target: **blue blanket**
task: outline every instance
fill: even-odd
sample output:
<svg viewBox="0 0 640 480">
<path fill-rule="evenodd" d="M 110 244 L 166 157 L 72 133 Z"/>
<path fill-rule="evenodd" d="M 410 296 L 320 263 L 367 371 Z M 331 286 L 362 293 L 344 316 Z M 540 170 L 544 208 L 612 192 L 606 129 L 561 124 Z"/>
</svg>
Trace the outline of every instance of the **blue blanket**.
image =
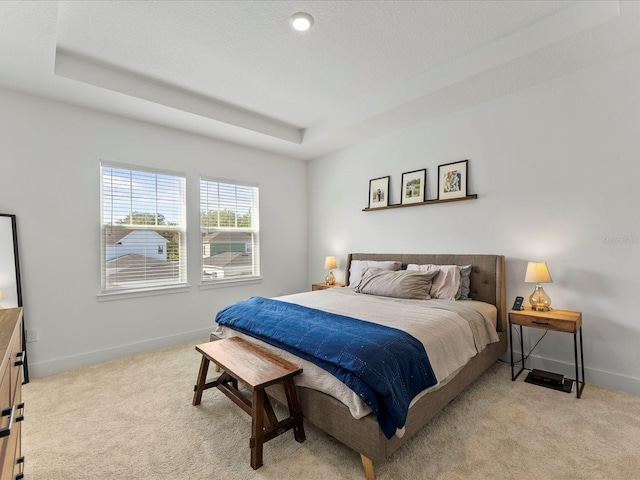
<svg viewBox="0 0 640 480">
<path fill-rule="evenodd" d="M 248 300 L 233 304 L 220 311 L 215 319 L 217 323 L 261 340 L 311 362 L 331 373 L 353 390 L 373 411 L 384 434 L 389 438 L 405 425 L 409 404 L 416 394 L 436 383 L 436 378 L 422 343 L 407 333 L 400 330 L 344 316 L 281 301 L 259 297 L 253 297 Z"/>
</svg>

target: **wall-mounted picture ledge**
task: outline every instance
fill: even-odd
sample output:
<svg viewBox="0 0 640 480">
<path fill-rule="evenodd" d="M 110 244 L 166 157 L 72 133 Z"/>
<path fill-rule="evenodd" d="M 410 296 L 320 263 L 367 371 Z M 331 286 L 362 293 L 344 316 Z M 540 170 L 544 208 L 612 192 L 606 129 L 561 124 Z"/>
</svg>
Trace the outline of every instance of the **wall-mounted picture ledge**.
<svg viewBox="0 0 640 480">
<path fill-rule="evenodd" d="M 428 205 L 444 203 L 473 200 L 477 199 L 478 195 L 476 194 L 473 194 L 462 197 L 438 200 L 440 199 L 427 200 L 423 202 L 407 204 L 394 204 L 388 205 L 384 207 L 372 208 L 365 208 L 361 210 L 363 211 L 383 210 L 387 209 L 396 208 L 413 207 L 423 205 Z"/>
</svg>

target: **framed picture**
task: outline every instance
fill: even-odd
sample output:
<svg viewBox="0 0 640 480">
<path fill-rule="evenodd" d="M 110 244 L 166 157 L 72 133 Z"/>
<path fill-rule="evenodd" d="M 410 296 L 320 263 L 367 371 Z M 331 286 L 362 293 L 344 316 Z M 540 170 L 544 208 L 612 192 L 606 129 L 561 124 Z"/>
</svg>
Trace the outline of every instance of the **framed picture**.
<svg viewBox="0 0 640 480">
<path fill-rule="evenodd" d="M 401 194 L 401 204 L 411 204 L 424 202 L 426 197 L 426 169 L 422 169 L 414 171 L 403 173 L 402 177 Z"/>
<path fill-rule="evenodd" d="M 384 207 L 388 206 L 389 184 L 390 176 L 382 177 L 370 180 L 369 193 L 369 208 L 377 208 Z"/>
<path fill-rule="evenodd" d="M 467 196 L 468 162 L 468 160 L 459 161 L 438 166 L 438 199 L 441 200 L 465 197 Z"/>
</svg>

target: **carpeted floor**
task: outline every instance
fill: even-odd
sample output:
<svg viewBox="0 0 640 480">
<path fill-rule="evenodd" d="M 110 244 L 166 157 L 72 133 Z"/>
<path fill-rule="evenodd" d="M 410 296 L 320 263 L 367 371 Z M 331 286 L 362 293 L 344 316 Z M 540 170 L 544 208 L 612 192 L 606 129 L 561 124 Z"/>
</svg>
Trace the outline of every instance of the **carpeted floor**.
<svg viewBox="0 0 640 480">
<path fill-rule="evenodd" d="M 307 441 L 298 445 L 291 431 L 265 444 L 264 466 L 254 472 L 249 465 L 250 417 L 217 390 L 205 391 L 200 407 L 190 405 L 200 360 L 194 342 L 33 380 L 24 386 L 25 420 L 22 427 L 26 478 L 30 480 L 109 479 L 165 480 L 174 479 L 364 479 L 359 455 L 305 422 Z M 498 362 L 384 464 L 375 465 L 378 480 L 560 479 L 619 480 L 640 478 L 640 397 L 587 384 L 582 397 L 524 383 L 523 376 L 511 383 L 509 366 Z"/>
</svg>

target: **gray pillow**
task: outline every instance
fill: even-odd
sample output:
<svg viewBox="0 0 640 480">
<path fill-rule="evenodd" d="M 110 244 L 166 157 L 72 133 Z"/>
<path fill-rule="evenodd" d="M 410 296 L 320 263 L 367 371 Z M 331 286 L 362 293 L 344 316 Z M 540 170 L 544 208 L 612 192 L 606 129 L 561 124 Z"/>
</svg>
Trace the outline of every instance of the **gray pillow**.
<svg viewBox="0 0 640 480">
<path fill-rule="evenodd" d="M 470 276 L 472 269 L 472 265 L 459 266 L 461 270 L 460 287 L 456 296 L 456 300 L 470 300 L 469 296 L 470 292 Z"/>
<path fill-rule="evenodd" d="M 431 288 L 433 278 L 440 272 L 437 271 L 425 272 L 400 270 L 402 271 L 389 271 L 376 268 L 370 268 L 363 273 L 361 280 L 356 289 L 356 292 L 366 294 L 407 299 L 416 299 L 427 300 L 431 298 L 429 293 Z"/>
</svg>

